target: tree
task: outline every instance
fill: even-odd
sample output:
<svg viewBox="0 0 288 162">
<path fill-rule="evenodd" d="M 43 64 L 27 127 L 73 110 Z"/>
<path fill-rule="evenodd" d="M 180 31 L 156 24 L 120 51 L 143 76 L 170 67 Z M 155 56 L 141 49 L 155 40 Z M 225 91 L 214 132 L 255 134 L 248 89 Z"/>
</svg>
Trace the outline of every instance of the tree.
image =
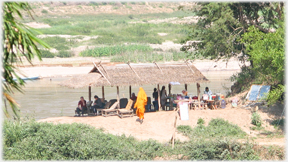
<svg viewBox="0 0 288 162">
<path fill-rule="evenodd" d="M 268 100 L 269 104 L 272 104 L 279 100 L 281 96 L 284 92 L 285 87 L 284 84 L 284 75 L 285 69 L 284 65 L 285 55 L 285 45 L 284 41 L 285 36 L 284 29 L 284 23 L 285 22 L 281 21 L 278 23 L 279 27 L 274 33 L 264 33 L 254 26 L 249 27 L 247 32 L 243 35 L 243 39 L 240 41 L 245 44 L 246 49 L 250 56 L 250 60 L 253 60 L 254 64 L 252 68 L 255 74 L 255 78 L 262 83 L 268 84 L 272 86 L 272 90 L 268 96 Z"/>
<path fill-rule="evenodd" d="M 25 83 L 19 76 L 17 73 L 21 73 L 17 67 L 17 65 L 22 64 L 22 60 L 25 59 L 32 65 L 32 57 L 37 56 L 41 61 L 41 53 L 39 50 L 37 45 L 41 45 L 45 48 L 49 48 L 49 46 L 38 38 L 35 35 L 36 30 L 22 24 L 16 17 L 23 19 L 21 12 L 22 11 L 26 12 L 32 19 L 33 17 L 31 12 L 32 10 L 28 3 L 18 2 L 3 2 L 3 11 L 4 15 L 3 20 L 4 20 L 3 27 L 4 32 L 3 41 L 3 46 L 4 52 L 2 58 L 3 74 L 3 78 L 6 81 L 2 81 L 3 93 L 3 100 L 6 108 L 4 112 L 6 116 L 9 116 L 7 109 L 6 101 L 8 101 L 15 115 L 19 118 L 19 114 L 17 112 L 19 106 L 16 102 L 11 95 L 16 90 L 22 92 L 22 87 Z M 13 80 L 13 77 L 17 78 L 17 82 Z"/>
<path fill-rule="evenodd" d="M 234 3 L 219 3 L 213 2 L 211 3 L 198 3 L 197 10 L 195 9 L 196 14 L 200 19 L 196 24 L 191 26 L 191 32 L 185 41 L 190 40 L 195 40 L 199 42 L 193 44 L 188 48 L 182 50 L 187 50 L 193 47 L 195 49 L 192 54 L 196 55 L 209 56 L 213 59 L 227 58 L 241 54 L 240 59 L 244 60 L 245 55 L 249 57 L 249 53 L 246 53 L 244 44 L 240 40 L 242 35 L 247 32 L 248 28 L 253 25 L 261 31 L 265 33 L 273 32 L 272 28 L 278 28 L 277 22 L 278 18 L 283 20 L 283 2 L 266 2 Z M 251 59 L 250 61 L 253 67 L 253 62 Z"/>
</svg>

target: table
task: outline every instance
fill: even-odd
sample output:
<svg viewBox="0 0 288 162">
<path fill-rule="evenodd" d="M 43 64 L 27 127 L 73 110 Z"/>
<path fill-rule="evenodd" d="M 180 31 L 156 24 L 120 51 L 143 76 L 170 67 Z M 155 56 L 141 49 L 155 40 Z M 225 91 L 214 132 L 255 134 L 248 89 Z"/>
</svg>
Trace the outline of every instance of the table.
<svg viewBox="0 0 288 162">
<path fill-rule="evenodd" d="M 205 100 L 212 105 L 212 110 L 216 109 L 218 108 L 214 106 L 215 104 L 215 100 Z"/>
<path fill-rule="evenodd" d="M 190 109 L 196 110 L 195 109 L 197 105 L 198 105 L 200 109 L 200 105 L 202 105 L 205 110 L 207 106 L 207 104 L 205 103 L 199 102 L 198 99 L 183 99 L 181 100 L 174 100 L 176 104 L 177 103 L 178 104 L 180 102 L 189 102 Z"/>
</svg>

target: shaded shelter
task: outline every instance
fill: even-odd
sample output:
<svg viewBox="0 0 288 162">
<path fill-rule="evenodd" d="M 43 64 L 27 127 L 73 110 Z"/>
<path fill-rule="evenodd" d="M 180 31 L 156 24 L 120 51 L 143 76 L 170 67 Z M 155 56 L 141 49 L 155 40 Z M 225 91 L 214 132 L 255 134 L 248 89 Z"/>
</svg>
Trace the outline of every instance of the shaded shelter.
<svg viewBox="0 0 288 162">
<path fill-rule="evenodd" d="M 187 85 L 193 83 L 200 83 L 209 82 L 209 80 L 193 65 L 187 61 L 183 63 L 173 63 L 175 64 L 167 63 L 158 64 L 156 63 L 150 63 L 132 64 L 128 62 L 127 64 L 118 64 L 111 66 L 105 66 L 100 63 L 96 64 L 94 62 L 94 66 L 88 74 L 78 75 L 75 76 L 70 79 L 64 81 L 59 85 L 66 86 L 72 88 L 95 87 L 102 87 L 102 94 L 104 100 L 104 86 L 117 86 L 117 98 L 119 101 L 119 86 L 129 86 L 129 92 L 131 97 L 131 86 L 152 85 L 157 85 L 159 94 L 159 84 L 168 85 L 169 89 L 169 92 L 171 92 L 171 87 L 170 82 L 178 82 L 185 85 L 185 89 L 187 89 Z"/>
</svg>

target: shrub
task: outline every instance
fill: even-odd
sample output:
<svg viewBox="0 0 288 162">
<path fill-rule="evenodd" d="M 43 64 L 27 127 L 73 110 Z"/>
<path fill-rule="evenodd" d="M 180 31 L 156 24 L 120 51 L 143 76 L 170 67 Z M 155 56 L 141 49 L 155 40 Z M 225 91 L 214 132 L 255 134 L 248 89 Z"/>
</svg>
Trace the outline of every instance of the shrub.
<svg viewBox="0 0 288 162">
<path fill-rule="evenodd" d="M 40 12 L 45 14 L 48 13 L 48 11 L 44 9 Z"/>
<path fill-rule="evenodd" d="M 191 133 L 192 132 L 192 128 L 188 125 L 181 125 L 177 127 L 177 130 L 185 135 L 187 135 Z"/>
<path fill-rule="evenodd" d="M 275 126 L 284 126 L 285 120 L 284 118 L 280 118 L 282 119 L 273 120 L 271 124 Z"/>
<path fill-rule="evenodd" d="M 41 57 L 44 58 L 53 58 L 55 55 L 48 50 L 40 50 L 41 54 Z"/>
<path fill-rule="evenodd" d="M 84 51 L 83 51 L 79 54 L 82 56 L 102 57 L 103 56 L 111 56 L 119 54 L 122 54 L 126 52 L 132 52 L 136 51 L 141 52 L 148 52 L 153 50 L 150 46 L 146 45 L 115 45 L 117 46 L 103 47 L 97 47 L 93 49 L 88 49 Z"/>
<path fill-rule="evenodd" d="M 190 141 L 188 144 L 184 145 L 183 151 L 185 151 L 181 153 L 188 157 L 187 158 L 187 159 L 192 160 L 241 160 L 260 160 L 259 156 L 256 155 L 254 150 L 253 149 L 253 144 L 248 144 L 250 143 L 243 144 L 235 141 L 225 140 L 203 140 L 201 141 Z"/>
<path fill-rule="evenodd" d="M 160 156 L 162 151 L 162 145 L 153 140 L 139 142 L 132 137 L 127 137 L 124 135 L 120 136 L 116 136 L 109 134 L 105 134 L 101 131 L 87 125 L 74 123 L 72 124 L 59 124 L 55 125 L 51 123 L 44 123 L 32 121 L 24 122 L 19 122 L 5 121 L 3 125 L 3 146 L 4 144 L 3 153 L 3 158 L 6 160 L 78 160 L 144 160 L 151 160 L 157 156 Z"/>
<path fill-rule="evenodd" d="M 133 19 L 133 15 L 129 15 L 128 18 Z"/>
<path fill-rule="evenodd" d="M 53 19 L 44 19 L 42 20 L 44 24 L 45 23 L 46 23 L 50 25 L 51 26 L 55 26 L 66 25 L 70 24 L 68 20 L 59 19 L 61 20 Z"/>
<path fill-rule="evenodd" d="M 72 55 L 70 51 L 59 51 L 58 56 L 59 57 L 64 58 L 73 56 Z"/>
<path fill-rule="evenodd" d="M 199 124 L 200 125 L 205 123 L 204 119 L 200 118 L 199 118 L 197 122 L 197 124 Z"/>
<path fill-rule="evenodd" d="M 260 115 L 258 113 L 254 112 L 252 115 L 251 120 L 252 120 L 252 124 L 258 126 L 256 127 L 261 127 L 262 123 Z"/>
<path fill-rule="evenodd" d="M 241 138 L 245 136 L 247 134 L 243 131 L 242 131 L 240 127 L 236 125 L 232 124 L 227 121 L 223 119 L 218 118 L 216 119 L 212 119 L 209 123 L 207 127 L 206 127 L 202 124 L 200 124 L 194 128 L 190 131 L 189 135 L 186 131 L 186 135 L 192 139 L 199 139 L 199 137 L 204 138 L 208 138 L 215 137 L 219 138 L 220 137 L 239 137 Z M 182 132 L 181 128 L 179 131 Z"/>
</svg>

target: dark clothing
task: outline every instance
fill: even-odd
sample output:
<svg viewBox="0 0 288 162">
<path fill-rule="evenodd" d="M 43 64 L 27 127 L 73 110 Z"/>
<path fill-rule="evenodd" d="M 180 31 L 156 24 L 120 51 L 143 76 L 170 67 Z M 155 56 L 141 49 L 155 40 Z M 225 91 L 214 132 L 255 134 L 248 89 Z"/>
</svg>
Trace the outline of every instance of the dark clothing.
<svg viewBox="0 0 288 162">
<path fill-rule="evenodd" d="M 154 109 L 155 111 L 159 111 L 158 100 L 157 101 L 153 101 Z"/>
<path fill-rule="evenodd" d="M 86 100 L 85 99 L 83 103 L 81 100 L 78 102 L 78 107 L 76 109 L 77 114 L 80 115 L 80 110 L 82 113 L 83 116 L 83 112 L 86 110 L 87 110 L 86 104 Z M 79 108 L 79 104 L 81 106 L 82 110 Z"/>
<path fill-rule="evenodd" d="M 78 108 L 77 106 L 76 111 L 79 116 L 81 111 L 83 116 L 83 112 L 87 110 L 87 107 L 82 107 L 82 110 L 80 110 L 79 106 Z"/>
<path fill-rule="evenodd" d="M 92 106 L 102 107 L 103 105 L 100 99 L 98 97 L 98 99 L 94 101 L 94 105 Z"/>
<path fill-rule="evenodd" d="M 98 99 L 94 101 L 94 105 L 92 106 L 91 107 L 91 111 L 92 109 L 94 113 L 96 113 L 96 109 L 103 109 L 103 107 L 104 109 L 103 104 L 99 98 Z"/>
<path fill-rule="evenodd" d="M 153 92 L 153 94 L 152 94 L 155 101 L 158 100 L 158 92 Z"/>
<path fill-rule="evenodd" d="M 138 100 L 137 99 L 137 96 L 131 96 L 131 98 L 130 99 L 134 101 Z"/>
</svg>

